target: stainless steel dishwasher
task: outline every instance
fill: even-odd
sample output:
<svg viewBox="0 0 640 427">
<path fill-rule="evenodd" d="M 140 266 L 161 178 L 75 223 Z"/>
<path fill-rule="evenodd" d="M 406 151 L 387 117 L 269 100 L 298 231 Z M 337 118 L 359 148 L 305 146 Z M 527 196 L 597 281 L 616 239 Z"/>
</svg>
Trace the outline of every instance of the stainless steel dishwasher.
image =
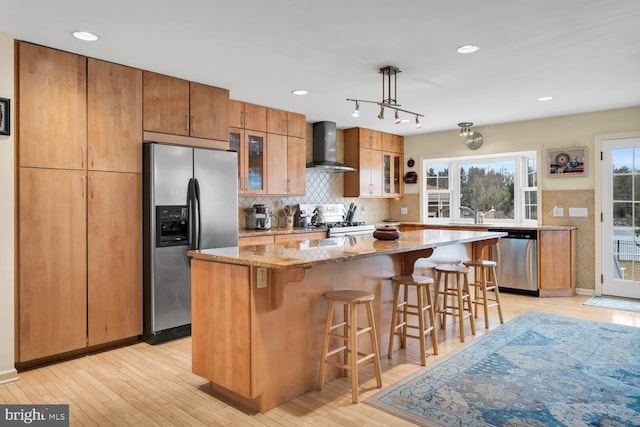
<svg viewBox="0 0 640 427">
<path fill-rule="evenodd" d="M 502 237 L 497 245 L 490 247 L 489 255 L 490 259 L 497 262 L 497 277 L 499 289 L 504 291 L 538 296 L 538 263 L 537 230 L 490 229 L 489 231 L 507 232 L 507 236 Z"/>
</svg>

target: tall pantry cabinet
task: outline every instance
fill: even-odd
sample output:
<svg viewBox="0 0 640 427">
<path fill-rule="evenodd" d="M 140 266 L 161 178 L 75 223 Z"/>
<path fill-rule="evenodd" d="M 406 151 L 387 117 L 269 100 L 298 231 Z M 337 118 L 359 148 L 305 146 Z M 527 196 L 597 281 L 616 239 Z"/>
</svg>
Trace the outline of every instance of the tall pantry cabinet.
<svg viewBox="0 0 640 427">
<path fill-rule="evenodd" d="M 140 335 L 142 330 L 141 215 L 142 186 L 141 165 L 142 112 L 142 78 L 141 71 L 23 42 L 17 42 L 18 79 L 17 114 L 19 264 L 17 306 L 17 362 L 22 363 Z"/>
</svg>

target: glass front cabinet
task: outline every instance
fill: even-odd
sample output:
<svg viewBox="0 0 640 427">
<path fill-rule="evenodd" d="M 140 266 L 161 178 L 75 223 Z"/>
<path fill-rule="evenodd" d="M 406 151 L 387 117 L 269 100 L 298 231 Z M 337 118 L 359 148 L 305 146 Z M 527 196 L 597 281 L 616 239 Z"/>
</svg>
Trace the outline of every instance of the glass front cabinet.
<svg viewBox="0 0 640 427">
<path fill-rule="evenodd" d="M 239 147 L 238 163 L 238 190 L 239 194 L 266 194 L 266 184 L 265 180 L 266 166 L 266 133 L 252 130 L 236 128 L 230 128 L 229 137 L 231 147 Z"/>
</svg>

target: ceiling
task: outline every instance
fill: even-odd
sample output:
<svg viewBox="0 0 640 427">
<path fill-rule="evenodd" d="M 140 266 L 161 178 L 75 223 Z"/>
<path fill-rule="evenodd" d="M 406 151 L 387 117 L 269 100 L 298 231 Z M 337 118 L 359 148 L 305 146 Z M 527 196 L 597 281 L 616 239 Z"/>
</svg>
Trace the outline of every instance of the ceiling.
<svg viewBox="0 0 640 427">
<path fill-rule="evenodd" d="M 241 0 L 227 1 L 205 0 L 0 0 L 0 30 L 15 38 L 190 80 L 229 89 L 231 98 L 305 114 L 308 122 L 334 121 L 340 129 L 359 126 L 404 135 L 457 129 L 457 122 L 470 121 L 478 126 L 640 105 L 640 0 L 548 0 L 526 1 L 484 0 L 386 0 Z M 394 124 L 393 112 L 386 112 L 384 121 L 377 118 L 379 106 L 362 103 L 360 118 L 351 117 L 354 106 L 346 97 L 382 101 L 382 75 L 377 71 L 388 64 L 402 69 L 397 78 L 397 101 L 405 109 L 424 115 L 421 129 L 415 129 L 413 115 L 409 123 Z M 95 42 L 82 42 L 70 36 L 76 30 L 91 31 L 101 38 Z M 479 52 L 463 55 L 456 52 L 459 45 L 478 44 Z M 292 96 L 292 89 L 307 89 L 307 96 Z M 552 101 L 539 102 L 541 96 L 554 96 Z"/>
</svg>

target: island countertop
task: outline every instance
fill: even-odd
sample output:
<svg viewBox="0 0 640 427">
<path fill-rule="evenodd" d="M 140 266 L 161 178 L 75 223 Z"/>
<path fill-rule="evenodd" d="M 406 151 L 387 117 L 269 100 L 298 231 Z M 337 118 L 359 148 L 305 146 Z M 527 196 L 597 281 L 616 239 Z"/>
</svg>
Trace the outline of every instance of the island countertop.
<svg viewBox="0 0 640 427">
<path fill-rule="evenodd" d="M 404 231 L 398 240 L 378 240 L 369 235 L 352 236 L 278 243 L 273 244 L 196 250 L 189 251 L 188 255 L 198 260 L 219 262 L 231 264 L 278 269 L 286 269 L 309 268 L 315 265 L 344 261 L 379 255 L 388 255 L 435 248 L 441 246 L 480 241 L 505 236 L 504 232 L 427 229 L 426 230 Z"/>
</svg>

